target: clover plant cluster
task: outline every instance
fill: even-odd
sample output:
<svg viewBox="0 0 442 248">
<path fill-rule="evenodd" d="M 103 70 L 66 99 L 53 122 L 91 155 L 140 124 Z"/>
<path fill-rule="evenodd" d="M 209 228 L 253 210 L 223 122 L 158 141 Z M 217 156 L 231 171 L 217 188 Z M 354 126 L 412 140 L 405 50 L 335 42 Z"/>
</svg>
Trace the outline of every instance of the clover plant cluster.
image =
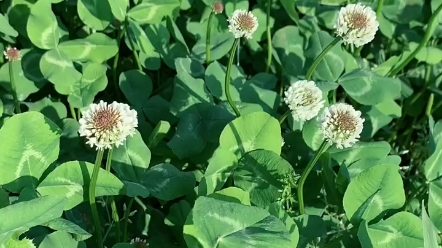
<svg viewBox="0 0 442 248">
<path fill-rule="evenodd" d="M 334 0 L 9 0 L 0 2 L 0 49 L 4 50 L 0 71 L 0 248 L 310 248 L 442 248 L 442 91 L 440 87 L 442 71 L 442 1 L 400 0 L 352 1 Z"/>
</svg>

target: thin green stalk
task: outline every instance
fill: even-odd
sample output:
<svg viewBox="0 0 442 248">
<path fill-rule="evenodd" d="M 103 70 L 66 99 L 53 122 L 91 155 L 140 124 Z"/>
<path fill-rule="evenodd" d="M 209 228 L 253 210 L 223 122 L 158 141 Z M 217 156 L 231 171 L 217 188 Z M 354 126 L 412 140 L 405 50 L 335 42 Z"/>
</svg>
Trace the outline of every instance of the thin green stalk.
<svg viewBox="0 0 442 248">
<path fill-rule="evenodd" d="M 77 111 L 77 120 L 80 120 L 81 118 L 81 113 L 80 109 L 77 109 L 76 113 Z"/>
<path fill-rule="evenodd" d="M 76 119 L 74 120 L 78 121 L 78 119 L 74 108 L 69 104 L 69 108 L 73 119 Z"/>
<path fill-rule="evenodd" d="M 269 72 L 272 61 L 272 40 L 271 36 L 270 19 L 271 1 L 272 0 L 268 0 L 267 7 L 266 20 L 267 32 L 266 30 L 267 36 L 267 61 L 266 68 L 265 72 Z"/>
<path fill-rule="evenodd" d="M 279 120 L 279 121 L 280 126 L 289 115 L 290 115 L 291 111 L 292 110 L 287 110 L 281 117 Z"/>
<path fill-rule="evenodd" d="M 360 54 L 363 47 L 363 45 L 358 47 L 355 49 L 354 55 L 357 57 L 360 57 Z"/>
<path fill-rule="evenodd" d="M 376 9 L 376 14 L 378 20 L 379 18 L 382 13 L 382 11 L 384 0 L 378 0 L 377 8 Z"/>
<path fill-rule="evenodd" d="M 22 113 L 21 112 L 20 106 L 17 94 L 16 88 L 13 71 L 13 65 L 14 61 L 10 61 L 9 64 L 9 70 L 10 80 L 12 92 L 15 108 L 16 113 L 18 114 Z"/>
<path fill-rule="evenodd" d="M 119 90 L 117 74 L 117 69 L 119 57 L 119 51 L 115 56 L 114 58 L 112 70 L 113 74 L 113 81 L 115 90 L 117 94 L 117 97 L 120 101 L 121 99 L 120 90 Z M 126 29 L 126 23 L 121 30 L 119 27 L 117 37 L 117 46 L 120 47 L 121 41 Z"/>
<path fill-rule="evenodd" d="M 232 108 L 234 111 L 237 117 L 241 116 L 240 115 L 240 113 L 238 109 L 234 103 L 231 97 L 230 92 L 230 82 L 231 78 L 230 76 L 233 63 L 235 55 L 236 50 L 238 46 L 240 39 L 239 37 L 237 40 L 236 38 L 231 49 L 230 57 L 229 58 L 229 62 L 227 68 L 225 79 L 225 92 L 227 100 L 229 104 Z"/>
<path fill-rule="evenodd" d="M 306 76 L 306 80 L 310 80 L 311 77 L 314 71 L 320 62 L 329 50 L 330 50 L 342 39 L 340 38 L 342 37 L 338 36 L 320 53 L 313 63 L 308 71 Z"/>
<path fill-rule="evenodd" d="M 126 31 L 128 36 L 129 42 L 131 47 L 130 47 L 133 53 L 134 58 L 136 62 L 138 69 L 138 70 L 142 71 L 142 68 L 137 51 L 135 49 L 135 45 L 132 39 L 132 37 L 129 33 L 129 31 L 128 26 L 127 28 L 128 22 L 126 18 L 125 23 Z"/>
<path fill-rule="evenodd" d="M 387 74 L 388 77 L 393 77 L 403 69 L 416 55 L 428 42 L 432 34 L 430 33 L 434 32 L 435 26 L 436 25 L 438 25 L 438 18 L 437 18 L 439 13 L 442 9 L 442 3 L 435 11 L 430 18 L 429 22 L 428 23 L 426 31 L 423 38 L 416 49 L 398 66 L 396 67 Z"/>
<path fill-rule="evenodd" d="M 114 197 L 110 195 L 109 199 L 111 204 L 112 214 L 113 219 L 115 223 L 116 228 L 116 232 L 117 242 L 120 242 L 120 223 L 115 201 Z M 112 160 L 113 149 L 110 149 L 108 152 L 106 163 L 106 169 L 109 173 L 110 172 Z"/>
<path fill-rule="evenodd" d="M 206 64 L 208 65 L 210 61 L 211 57 L 211 51 L 210 47 L 211 41 L 211 26 L 212 19 L 214 15 L 214 11 L 211 11 L 208 21 L 207 25 L 206 42 Z"/>
<path fill-rule="evenodd" d="M 98 212 L 95 199 L 95 192 L 97 180 L 103 156 L 104 150 L 100 149 L 97 154 L 95 163 L 90 183 L 89 190 L 89 201 L 92 213 L 95 226 L 96 238 L 97 244 L 99 248 L 103 248 L 102 235 L 101 230 L 101 226 Z"/>
<path fill-rule="evenodd" d="M 305 181 L 321 155 L 326 149 L 328 145 L 328 142 L 324 140 L 317 151 L 313 158 L 302 173 L 300 178 L 298 182 L 298 189 L 297 187 L 298 198 L 299 210 L 301 216 L 305 213 L 305 207 L 303 195 L 303 189 Z"/>
<path fill-rule="evenodd" d="M 131 198 L 125 211 L 124 218 L 123 236 L 123 242 L 126 242 L 127 240 L 127 231 L 129 216 L 133 202 L 134 202 L 135 198 Z"/>
</svg>

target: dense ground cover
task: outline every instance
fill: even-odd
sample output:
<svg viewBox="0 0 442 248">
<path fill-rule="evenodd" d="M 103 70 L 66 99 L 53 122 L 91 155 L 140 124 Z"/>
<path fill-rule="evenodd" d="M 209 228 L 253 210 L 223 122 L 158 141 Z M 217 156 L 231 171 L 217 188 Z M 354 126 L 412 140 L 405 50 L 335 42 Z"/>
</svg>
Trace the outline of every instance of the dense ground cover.
<svg viewBox="0 0 442 248">
<path fill-rule="evenodd" d="M 127 247 L 174 248 L 297 247 L 358 248 L 439 248 L 442 226 L 442 127 L 441 94 L 442 52 L 439 41 L 442 36 L 442 0 L 400 0 L 354 1 L 331 0 L 130 0 L 5 0 L 0 3 L 0 49 L 4 50 L 0 71 L 0 248 L 122 248 Z"/>
</svg>

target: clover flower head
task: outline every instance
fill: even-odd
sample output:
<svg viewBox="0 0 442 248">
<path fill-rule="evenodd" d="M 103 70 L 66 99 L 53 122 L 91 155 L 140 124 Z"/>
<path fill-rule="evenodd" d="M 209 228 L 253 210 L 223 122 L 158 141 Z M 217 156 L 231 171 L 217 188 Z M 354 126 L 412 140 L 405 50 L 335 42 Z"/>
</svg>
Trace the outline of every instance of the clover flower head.
<svg viewBox="0 0 442 248">
<path fill-rule="evenodd" d="M 344 44 L 352 44 L 356 46 L 354 47 L 359 47 L 368 43 L 372 41 L 379 27 L 379 23 L 376 19 L 376 14 L 369 6 L 365 6 L 359 3 L 355 4 L 350 4 L 346 6 L 341 8 L 335 23 L 336 34 L 343 38 Z"/>
<path fill-rule="evenodd" d="M 212 5 L 212 10 L 214 14 L 219 14 L 223 12 L 224 8 L 223 4 L 221 3 L 223 2 L 215 1 Z"/>
<path fill-rule="evenodd" d="M 126 104 L 114 102 L 110 104 L 101 101 L 97 104 L 92 104 L 82 113 L 82 117 L 79 121 L 80 125 L 79 132 L 80 136 L 86 137 L 87 141 L 86 143 L 93 147 L 95 146 L 97 150 L 108 149 L 122 145 L 128 136 L 133 136 L 138 125 L 137 114 L 136 110 L 131 110 L 129 106 Z"/>
<path fill-rule="evenodd" d="M 229 24 L 228 27 L 230 32 L 234 35 L 234 37 L 238 39 L 239 38 L 245 37 L 247 39 L 251 39 L 254 32 L 257 30 L 258 26 L 258 22 L 257 17 L 253 15 L 251 11 L 241 10 L 235 10 L 232 15 L 228 20 Z"/>
<path fill-rule="evenodd" d="M 138 237 L 137 237 L 133 239 L 132 239 L 130 243 L 131 244 L 136 248 L 145 248 L 149 247 L 149 245 L 146 240 L 142 239 Z"/>
<path fill-rule="evenodd" d="M 347 148 L 353 146 L 358 140 L 362 131 L 363 127 L 364 120 L 361 116 L 361 112 L 354 109 L 351 105 L 344 103 L 337 103 L 333 105 L 325 108 L 322 114 L 318 119 L 319 125 L 325 139 L 329 142 L 336 145 L 337 148 L 340 149 Z"/>
<path fill-rule="evenodd" d="M 20 50 L 14 47 L 7 47 L 4 53 L 5 58 L 9 61 L 19 61 L 21 58 Z"/>
<path fill-rule="evenodd" d="M 287 105 L 291 111 L 293 119 L 296 121 L 304 121 L 309 120 L 315 117 L 319 112 L 324 105 L 325 100 L 322 100 L 322 91 L 317 87 L 313 81 L 302 80 L 292 83 L 290 86 L 284 93 L 284 100 Z"/>
</svg>

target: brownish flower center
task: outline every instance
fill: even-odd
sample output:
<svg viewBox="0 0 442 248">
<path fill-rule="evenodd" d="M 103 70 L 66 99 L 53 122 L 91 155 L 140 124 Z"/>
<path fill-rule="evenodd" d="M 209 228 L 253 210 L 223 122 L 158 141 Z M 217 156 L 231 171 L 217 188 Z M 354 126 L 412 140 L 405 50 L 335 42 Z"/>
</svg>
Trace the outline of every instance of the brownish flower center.
<svg viewBox="0 0 442 248">
<path fill-rule="evenodd" d="M 357 124 L 357 123 L 354 117 L 347 111 L 340 111 L 336 113 L 335 118 L 335 122 L 338 127 L 340 131 L 345 131 L 354 132 L 356 128 Z"/>
<path fill-rule="evenodd" d="M 255 23 L 253 17 L 252 17 L 246 13 L 242 13 L 238 15 L 237 20 L 238 26 L 243 30 L 249 31 L 252 30 L 255 25 Z"/>
<path fill-rule="evenodd" d="M 350 25 L 349 26 L 353 29 L 361 29 L 366 27 L 368 22 L 368 18 L 366 14 L 361 11 L 354 11 L 356 12 L 352 12 L 349 16 L 349 20 L 348 20 Z"/>
<path fill-rule="evenodd" d="M 302 104 L 300 105 L 305 106 L 306 106 L 310 105 L 314 103 L 315 99 L 313 96 L 313 93 L 310 91 L 305 91 L 302 96 Z"/>
<path fill-rule="evenodd" d="M 147 247 L 147 243 L 143 241 L 139 241 L 134 243 L 134 247 L 139 248 L 145 248 Z"/>
<path fill-rule="evenodd" d="M 9 60 L 14 61 L 19 60 L 20 58 L 20 51 L 18 49 L 14 48 L 9 48 L 6 52 Z"/>
<path fill-rule="evenodd" d="M 101 109 L 94 114 L 92 118 L 94 125 L 95 128 L 100 131 L 109 131 L 113 129 L 117 125 L 118 121 L 120 118 L 120 113 L 118 112 L 114 109 L 109 106 L 107 106 L 103 109 Z"/>
</svg>

